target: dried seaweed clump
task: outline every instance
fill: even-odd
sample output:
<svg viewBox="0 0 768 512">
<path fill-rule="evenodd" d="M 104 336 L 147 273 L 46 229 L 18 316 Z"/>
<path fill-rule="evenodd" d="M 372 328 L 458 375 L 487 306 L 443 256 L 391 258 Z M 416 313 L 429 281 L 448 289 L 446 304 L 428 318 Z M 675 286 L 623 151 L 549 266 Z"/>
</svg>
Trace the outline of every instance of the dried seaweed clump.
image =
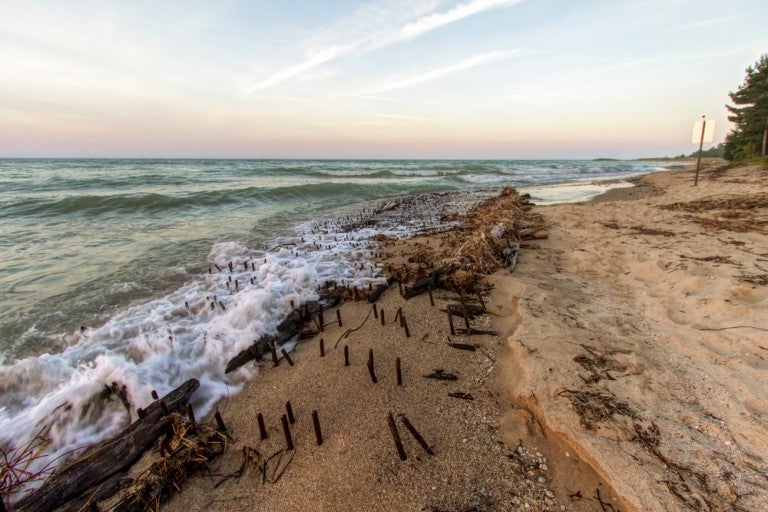
<svg viewBox="0 0 768 512">
<path fill-rule="evenodd" d="M 160 458 L 152 462 L 150 466 L 135 478 L 133 484 L 120 491 L 106 501 L 106 508 L 116 510 L 132 510 L 155 511 L 160 510 L 161 504 L 167 501 L 174 492 L 180 489 L 182 483 L 195 473 L 207 467 L 209 462 L 223 453 L 226 447 L 226 436 L 210 424 L 205 423 L 193 424 L 184 420 L 182 416 L 176 413 L 171 413 L 171 430 L 157 442 Z"/>
<path fill-rule="evenodd" d="M 703 199 L 695 201 L 674 203 L 661 207 L 667 210 L 676 211 L 681 211 L 700 214 L 699 216 L 691 216 L 691 220 L 707 228 L 727 230 L 737 232 L 768 232 L 768 193 Z M 704 216 L 704 212 L 712 212 L 712 215 Z"/>
</svg>

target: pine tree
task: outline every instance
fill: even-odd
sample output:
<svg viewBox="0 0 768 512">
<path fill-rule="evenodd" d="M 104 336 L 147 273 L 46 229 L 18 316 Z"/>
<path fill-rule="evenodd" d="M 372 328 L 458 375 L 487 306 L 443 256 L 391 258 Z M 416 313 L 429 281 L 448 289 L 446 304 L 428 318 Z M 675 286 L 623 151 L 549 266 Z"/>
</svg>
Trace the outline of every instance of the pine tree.
<svg viewBox="0 0 768 512">
<path fill-rule="evenodd" d="M 768 128 L 768 54 L 762 54 L 757 62 L 746 69 L 746 76 L 744 81 L 737 91 L 728 93 L 734 105 L 725 105 L 731 113 L 727 118 L 737 126 L 726 138 L 725 159 L 734 160 L 747 159 L 762 154 L 764 137 Z"/>
</svg>

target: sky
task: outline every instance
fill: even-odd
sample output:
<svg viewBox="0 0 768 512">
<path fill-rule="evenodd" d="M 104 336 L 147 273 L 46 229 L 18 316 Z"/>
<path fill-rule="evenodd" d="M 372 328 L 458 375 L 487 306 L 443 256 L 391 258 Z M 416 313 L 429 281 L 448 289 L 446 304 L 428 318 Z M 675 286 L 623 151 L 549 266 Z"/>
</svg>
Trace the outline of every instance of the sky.
<svg viewBox="0 0 768 512">
<path fill-rule="evenodd" d="M 742 84 L 746 68 L 768 50 L 768 2 L 762 0 L 703 1 L 699 0 L 288 0 L 280 1 L 0 0 L 0 157 L 379 158 L 627 158 L 672 156 L 697 150 L 691 139 L 692 125 L 704 115 L 715 122 L 714 143 L 720 142 L 731 127 L 727 120 L 728 93 Z"/>
</svg>

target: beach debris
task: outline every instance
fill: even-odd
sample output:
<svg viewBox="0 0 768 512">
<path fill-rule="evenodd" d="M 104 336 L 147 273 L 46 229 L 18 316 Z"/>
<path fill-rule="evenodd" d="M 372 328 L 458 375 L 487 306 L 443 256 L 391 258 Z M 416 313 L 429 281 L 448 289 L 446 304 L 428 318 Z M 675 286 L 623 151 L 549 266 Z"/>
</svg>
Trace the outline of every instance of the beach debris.
<svg viewBox="0 0 768 512">
<path fill-rule="evenodd" d="M 326 289 L 319 301 L 313 301 L 306 303 L 290 312 L 277 327 L 276 334 L 263 336 L 257 340 L 250 346 L 231 359 L 225 369 L 225 373 L 229 373 L 237 369 L 255 358 L 253 347 L 264 350 L 269 346 L 284 343 L 299 335 L 306 323 L 306 319 L 319 315 L 323 308 L 333 307 L 337 305 L 341 298 L 340 294 Z M 273 353 L 273 361 L 277 367 L 277 354 Z M 317 322 L 322 326 L 322 321 Z"/>
<path fill-rule="evenodd" d="M 395 365 L 396 367 L 396 377 L 397 385 L 400 386 L 403 384 L 402 374 L 401 363 L 401 358 L 397 356 Z"/>
<path fill-rule="evenodd" d="M 581 390 L 562 389 L 557 395 L 567 397 L 570 401 L 572 406 L 579 417 L 583 427 L 588 430 L 595 430 L 595 423 L 612 419 L 616 415 L 622 415 L 632 419 L 638 419 L 637 415 L 627 403 L 618 401 L 616 397 L 612 394 Z"/>
<path fill-rule="evenodd" d="M 373 384 L 377 384 L 377 378 L 375 374 L 374 367 L 373 349 L 369 349 L 369 357 L 367 362 L 367 366 L 371 380 Z"/>
<path fill-rule="evenodd" d="M 218 432 L 227 432 L 227 429 L 220 412 L 219 410 L 216 410 L 214 416 L 217 427 Z"/>
<path fill-rule="evenodd" d="M 260 413 L 257 413 L 257 422 L 259 430 L 260 436 L 260 440 L 264 440 L 268 438 L 268 434 L 262 413 L 258 412 Z"/>
<path fill-rule="evenodd" d="M 313 427 L 316 439 L 317 446 L 321 446 L 323 443 L 323 438 L 317 410 L 313 410 L 311 414 L 312 415 Z"/>
<path fill-rule="evenodd" d="M 288 362 L 290 366 L 294 366 L 294 363 L 288 352 L 284 349 L 281 349 L 281 352 L 286 361 Z"/>
<path fill-rule="evenodd" d="M 42 486 L 19 501 L 15 506 L 14 510 L 33 511 L 46 511 L 62 505 L 73 498 L 87 493 L 96 486 L 129 467 L 137 460 L 165 433 L 182 417 L 175 413 L 183 411 L 190 396 L 199 386 L 197 379 L 191 379 L 163 397 L 162 401 L 174 414 L 168 415 L 162 410 L 159 399 L 144 409 L 144 415 L 115 437 L 92 447 L 48 478 Z"/>
<path fill-rule="evenodd" d="M 476 346 L 474 345 L 462 343 L 448 343 L 447 345 L 453 348 L 458 350 L 469 351 L 476 351 Z"/>
<path fill-rule="evenodd" d="M 458 380 L 458 376 L 452 373 L 446 373 L 444 369 L 434 369 L 432 373 L 422 376 L 426 378 L 438 380 L 453 381 Z"/>
<path fill-rule="evenodd" d="M 344 345 L 344 351 L 343 349 L 344 355 L 344 366 L 348 367 L 349 365 L 350 367 L 349 353 L 349 349 L 348 345 Z"/>
<path fill-rule="evenodd" d="M 287 450 L 290 451 L 294 449 L 294 446 L 289 424 L 288 418 L 286 414 L 282 414 L 281 417 L 281 422 L 283 430 Z"/>
<path fill-rule="evenodd" d="M 470 393 L 458 392 L 452 392 L 448 393 L 449 397 L 461 399 L 466 400 L 474 400 L 474 398 Z"/>
<path fill-rule="evenodd" d="M 296 420 L 295 419 L 291 403 L 292 402 L 288 401 L 285 404 L 286 414 L 290 424 L 294 424 Z"/>
<path fill-rule="evenodd" d="M 393 416 L 391 410 L 387 415 L 387 419 L 390 431 L 392 437 L 399 457 L 401 461 L 407 460 L 407 456 L 402 443 L 396 423 Z"/>
<path fill-rule="evenodd" d="M 426 453 L 432 456 L 435 456 L 435 453 L 429 445 L 413 425 L 408 419 L 404 413 L 400 413 L 399 416 L 401 421 L 406 428 L 416 440 Z"/>
</svg>

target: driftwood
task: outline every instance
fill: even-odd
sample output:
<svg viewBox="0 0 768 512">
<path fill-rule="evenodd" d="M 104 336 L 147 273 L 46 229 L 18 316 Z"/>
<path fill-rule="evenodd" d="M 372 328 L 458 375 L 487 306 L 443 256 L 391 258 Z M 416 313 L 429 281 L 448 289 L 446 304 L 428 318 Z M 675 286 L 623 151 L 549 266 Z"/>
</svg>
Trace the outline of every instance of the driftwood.
<svg viewBox="0 0 768 512">
<path fill-rule="evenodd" d="M 454 374 L 445 372 L 444 369 L 436 369 L 430 374 L 424 375 L 424 379 L 425 378 L 440 380 L 453 381 L 458 380 L 458 376 Z"/>
<path fill-rule="evenodd" d="M 449 397 L 462 399 L 467 400 L 474 400 L 474 398 L 470 393 L 458 392 L 452 392 L 448 393 Z"/>
<path fill-rule="evenodd" d="M 442 266 L 435 270 L 427 277 L 415 281 L 412 286 L 406 287 L 403 294 L 404 298 L 409 299 L 427 291 L 437 288 L 441 285 L 444 277 L 452 273 L 460 267 L 462 263 L 456 262 L 452 262 Z"/>
<path fill-rule="evenodd" d="M 461 343 L 448 343 L 448 347 L 449 346 L 455 349 L 467 351 L 476 351 L 476 347 L 474 345 Z"/>
<path fill-rule="evenodd" d="M 166 431 L 169 425 L 169 418 L 164 414 L 160 402 L 156 401 L 146 408 L 143 416 L 115 437 L 95 445 L 53 475 L 38 489 L 18 502 L 13 510 L 20 511 L 36 511 L 45 512 L 64 505 L 74 497 L 98 492 L 93 488 L 113 476 L 124 471 L 143 455 L 146 450 Z M 182 411 L 191 395 L 199 386 L 197 379 L 191 379 L 161 399 L 168 410 Z"/>
<path fill-rule="evenodd" d="M 368 300 L 370 303 L 374 303 L 378 301 L 378 300 L 388 288 L 390 286 L 387 284 L 380 284 L 371 290 L 368 296 Z"/>
<path fill-rule="evenodd" d="M 124 473 L 120 473 L 111 477 L 105 481 L 79 496 L 66 503 L 65 505 L 57 509 L 56 512 L 79 512 L 88 509 L 89 504 L 98 502 L 112 496 L 122 489 L 123 489 L 134 483 L 133 479 L 129 477 Z"/>
<path fill-rule="evenodd" d="M 337 293 L 329 293 L 318 301 L 312 301 L 290 312 L 284 320 L 278 325 L 276 334 L 262 336 L 250 346 L 238 354 L 229 361 L 225 369 L 225 373 L 229 373 L 241 367 L 261 354 L 265 353 L 271 346 L 284 343 L 299 335 L 302 328 L 308 320 L 319 314 L 322 308 L 329 308 L 338 304 L 341 296 Z"/>
</svg>

